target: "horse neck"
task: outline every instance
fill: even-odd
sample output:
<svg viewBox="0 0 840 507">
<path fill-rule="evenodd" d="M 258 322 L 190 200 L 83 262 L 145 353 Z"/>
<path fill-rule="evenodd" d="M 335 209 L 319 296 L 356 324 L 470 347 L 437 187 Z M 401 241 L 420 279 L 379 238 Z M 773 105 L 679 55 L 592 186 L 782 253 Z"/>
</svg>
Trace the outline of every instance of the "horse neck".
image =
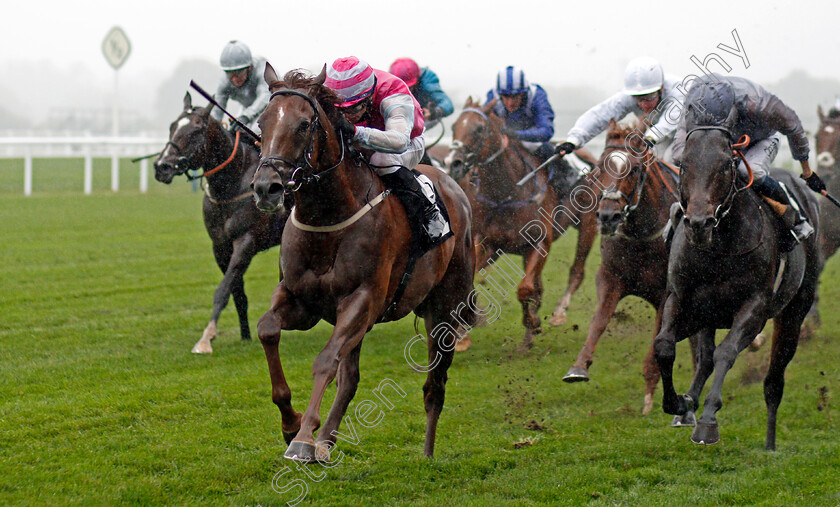
<svg viewBox="0 0 840 507">
<path fill-rule="evenodd" d="M 480 193 L 492 200 L 501 202 L 523 196 L 525 192 L 529 192 L 536 183 L 536 178 L 527 184 L 520 187 L 515 184 L 526 174 L 523 168 L 527 169 L 522 156 L 511 143 L 500 156 L 487 164 L 478 166 L 478 175 L 482 183 Z"/>
<path fill-rule="evenodd" d="M 664 227 L 669 217 L 670 206 L 676 200 L 667 190 L 652 165 L 648 165 L 646 169 L 646 179 L 637 208 L 628 217 L 623 230 L 626 235 L 644 237 L 649 236 Z"/>
<path fill-rule="evenodd" d="M 211 190 L 212 195 L 217 198 L 228 198 L 247 190 L 250 179 L 244 177 L 249 169 L 254 170 L 257 157 L 256 151 L 246 147 L 247 143 L 240 139 L 239 146 L 234 145 L 236 139 L 219 127 L 208 127 L 207 143 L 205 151 L 204 171 L 209 172 L 225 163 L 236 149 L 236 153 L 233 158 L 226 166 L 206 177 L 207 183 Z"/>
<path fill-rule="evenodd" d="M 316 182 L 305 185 L 295 192 L 294 197 L 297 216 L 305 216 L 306 224 L 315 226 L 332 225 L 348 218 L 356 212 L 367 202 L 384 190 L 384 186 L 379 179 L 373 177 L 373 172 L 364 165 L 358 165 L 346 158 L 338 167 L 331 171 Z"/>
</svg>

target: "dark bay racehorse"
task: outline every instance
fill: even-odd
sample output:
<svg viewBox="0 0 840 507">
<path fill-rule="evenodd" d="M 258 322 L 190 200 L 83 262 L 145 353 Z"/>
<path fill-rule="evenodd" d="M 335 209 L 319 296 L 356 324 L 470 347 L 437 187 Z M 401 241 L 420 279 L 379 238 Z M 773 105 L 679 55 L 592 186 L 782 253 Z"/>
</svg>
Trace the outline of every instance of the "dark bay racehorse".
<svg viewBox="0 0 840 507">
<path fill-rule="evenodd" d="M 265 76 L 273 96 L 261 119 L 263 157 L 254 177 L 253 186 L 259 209 L 270 211 L 287 208 L 287 192 L 295 204 L 283 236 L 282 281 L 275 289 L 270 308 L 259 321 L 258 335 L 263 344 L 271 378 L 273 402 L 281 409 L 283 435 L 290 444 L 284 456 L 298 461 L 330 461 L 329 449 L 335 442 L 339 425 L 359 382 L 359 358 L 363 337 L 378 322 L 400 319 L 412 311 L 424 319 L 428 334 L 428 366 L 412 365 L 429 373 L 423 389 L 427 416 L 424 454 L 433 455 L 437 422 L 444 403 L 447 370 L 453 358 L 459 323 L 474 323 L 473 275 L 475 259 L 470 230 L 471 214 L 467 198 L 454 181 L 435 168 L 418 166 L 434 183 L 447 207 L 454 236 L 417 260 L 413 275 L 394 311 L 388 311 L 405 269 L 412 239 L 404 208 L 385 188 L 372 169 L 344 144 L 334 126 L 339 114 L 335 93 L 323 86 L 325 70 L 314 79 L 292 70 L 280 82 L 273 68 L 267 64 Z M 313 364 L 314 385 L 310 401 L 303 417 L 291 407 L 291 391 L 285 379 L 277 348 L 283 330 L 310 328 L 323 319 L 335 325 L 333 334 Z M 320 407 L 326 388 L 337 377 L 337 395 L 316 442 L 314 432 L 321 426 Z M 398 340 L 398 350 L 414 340 Z"/>
<path fill-rule="evenodd" d="M 657 309 L 654 337 L 659 330 L 662 306 L 665 297 L 668 253 L 662 234 L 667 223 L 671 204 L 677 200 L 674 193 L 678 183 L 674 174 L 658 166 L 659 162 L 642 142 L 635 125 L 621 127 L 611 120 L 606 133 L 606 146 L 597 166 L 602 176 L 600 181 L 603 188 L 597 214 L 601 235 L 601 265 L 596 275 L 598 304 L 589 326 L 587 338 L 574 364 L 562 379 L 567 382 L 588 381 L 595 348 L 612 317 L 619 302 L 630 295 L 642 298 Z M 645 395 L 642 414 L 650 413 L 653 402 L 653 395 L 660 376 L 652 345 L 644 361 Z"/>
<path fill-rule="evenodd" d="M 681 167 L 680 200 L 686 214 L 676 231 L 669 258 L 668 293 L 664 308 L 661 329 L 655 341 L 655 354 L 663 380 L 663 411 L 680 416 L 697 409 L 699 396 L 707 379 L 714 372 L 714 381 L 705 399 L 703 412 L 690 439 L 698 444 L 712 444 L 720 441 L 716 413 L 722 406 L 722 389 L 725 376 L 741 351 L 745 349 L 770 318 L 774 318 L 774 334 L 769 369 L 764 381 L 764 393 L 768 416 L 765 448 L 775 450 L 776 418 L 784 387 L 784 372 L 797 347 L 801 325 L 812 303 L 819 273 L 819 256 L 815 234 L 785 256 L 779 250 L 780 220 L 754 191 L 744 191 L 747 184 L 737 178 L 738 157 L 734 154 L 730 130 L 738 114 L 734 108 L 722 126 L 698 127 L 690 111 L 687 120 L 688 132 Z M 695 374 L 687 395 L 678 397 L 674 389 L 672 373 L 676 342 L 702 330 L 705 338 L 699 341 Z M 771 173 L 792 191 L 803 205 L 815 228 L 819 231 L 818 204 L 815 196 L 791 173 L 780 171 Z M 731 329 L 720 344 L 715 348 L 713 329 Z"/>
<path fill-rule="evenodd" d="M 542 300 L 543 286 L 541 276 L 552 242 L 574 225 L 580 230 L 575 261 L 571 269 L 569 286 L 555 315 L 564 315 L 572 294 L 579 286 L 583 278 L 585 260 L 597 233 L 593 199 L 592 208 L 584 214 L 561 205 L 554 188 L 547 182 L 547 171 L 543 170 L 522 186 L 516 185 L 526 174 L 539 165 L 539 161 L 516 140 L 502 134 L 503 120 L 492 112 L 494 102 L 481 106 L 470 98 L 453 126 L 453 145 L 447 161 L 451 176 L 456 179 L 469 197 L 473 212 L 473 231 L 477 254 L 477 269 L 483 268 L 503 252 L 523 256 L 524 276 L 517 286 L 517 297 L 522 307 L 525 330 L 522 347 L 526 349 L 532 346 L 534 335 L 541 331 L 541 321 L 538 312 Z"/>
<path fill-rule="evenodd" d="M 201 338 L 191 351 L 195 353 L 212 353 L 211 340 L 216 336 L 218 318 L 232 294 L 239 318 L 241 338 L 249 341 L 251 337 L 247 313 L 248 306 L 243 277 L 253 257 L 259 252 L 279 244 L 287 214 L 265 215 L 255 207 L 250 186 L 260 155 L 248 138 L 242 139 L 229 132 L 210 116 L 212 105 L 202 108 L 193 108 L 189 92 L 184 99 L 184 110 L 171 125 L 169 141 L 155 164 L 155 179 L 168 185 L 177 176 L 192 170 L 202 170 L 207 182 L 203 204 L 204 223 L 212 242 L 215 259 L 224 276 L 214 294 L 211 318 Z"/>
</svg>

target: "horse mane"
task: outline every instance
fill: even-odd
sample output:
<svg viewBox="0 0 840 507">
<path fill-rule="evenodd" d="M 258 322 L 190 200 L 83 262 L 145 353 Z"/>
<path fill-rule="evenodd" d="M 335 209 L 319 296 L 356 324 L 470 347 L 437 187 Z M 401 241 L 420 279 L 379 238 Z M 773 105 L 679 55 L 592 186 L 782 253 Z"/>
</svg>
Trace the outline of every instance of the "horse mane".
<svg viewBox="0 0 840 507">
<path fill-rule="evenodd" d="M 269 84 L 269 88 L 272 93 L 281 89 L 292 89 L 305 90 L 312 98 L 318 102 L 326 115 L 331 121 L 336 121 L 339 111 L 336 105 L 340 100 L 336 93 L 329 88 L 323 85 L 323 81 L 319 81 L 319 76 L 313 76 L 307 71 L 300 69 L 294 69 L 287 72 L 283 77 L 281 81 L 277 81 Z"/>
</svg>

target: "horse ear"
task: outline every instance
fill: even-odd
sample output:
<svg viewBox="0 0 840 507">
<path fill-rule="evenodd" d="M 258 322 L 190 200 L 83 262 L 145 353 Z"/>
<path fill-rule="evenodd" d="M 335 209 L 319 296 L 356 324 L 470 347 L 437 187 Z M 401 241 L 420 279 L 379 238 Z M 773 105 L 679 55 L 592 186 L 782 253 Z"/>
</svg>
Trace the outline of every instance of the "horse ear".
<svg viewBox="0 0 840 507">
<path fill-rule="evenodd" d="M 266 62 L 264 74 L 264 79 L 269 86 L 280 80 L 279 79 L 275 71 L 270 63 Z"/>
<path fill-rule="evenodd" d="M 825 120 L 825 116 L 822 108 L 819 104 L 817 110 L 820 121 L 820 122 L 824 122 Z"/>
<path fill-rule="evenodd" d="M 494 108 L 499 98 L 495 98 L 492 100 L 483 107 L 482 110 L 485 114 L 489 114 Z"/>
<path fill-rule="evenodd" d="M 616 130 L 617 126 L 617 123 L 614 118 L 611 118 L 609 122 L 607 127 L 607 131 L 612 131 Z"/>
<path fill-rule="evenodd" d="M 325 83 L 326 77 L 326 69 L 327 67 L 325 63 L 320 73 L 315 77 L 314 82 L 315 84 L 322 85 Z"/>
<path fill-rule="evenodd" d="M 737 122 L 738 116 L 737 108 L 733 105 L 726 119 L 723 123 L 724 126 L 730 130 L 732 130 Z"/>
<path fill-rule="evenodd" d="M 464 105 L 464 107 L 465 109 L 471 107 L 472 107 L 473 100 L 471 96 L 468 96 L 468 97 Z"/>
<path fill-rule="evenodd" d="M 189 111 L 192 107 L 192 105 L 191 96 L 189 92 L 186 92 L 183 102 L 184 107 L 184 111 Z"/>
</svg>

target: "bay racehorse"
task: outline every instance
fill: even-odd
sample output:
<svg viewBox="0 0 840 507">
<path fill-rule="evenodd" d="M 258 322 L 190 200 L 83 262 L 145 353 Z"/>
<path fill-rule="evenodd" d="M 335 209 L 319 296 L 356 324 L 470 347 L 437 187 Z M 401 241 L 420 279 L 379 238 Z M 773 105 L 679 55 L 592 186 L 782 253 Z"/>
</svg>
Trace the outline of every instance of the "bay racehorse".
<svg viewBox="0 0 840 507">
<path fill-rule="evenodd" d="M 835 196 L 840 195 L 840 110 L 834 108 L 830 109 L 827 116 L 819 106 L 818 113 L 820 122 L 816 135 L 815 145 L 817 156 L 818 172 L 825 183 L 829 194 Z M 840 210 L 826 200 L 821 198 L 819 241 L 822 265 L 840 248 Z M 817 293 L 814 305 L 809 315 L 815 325 L 819 325 L 820 319 L 817 303 L 819 298 Z"/>
<path fill-rule="evenodd" d="M 229 132 L 210 116 L 212 105 L 201 108 L 192 106 L 191 96 L 188 92 L 184 99 L 182 112 L 171 125 L 169 139 L 164 149 L 154 164 L 156 180 L 169 185 L 175 176 L 185 174 L 189 171 L 202 171 L 206 182 L 203 209 L 205 227 L 211 239 L 216 262 L 224 275 L 214 294 L 211 318 L 200 339 L 191 351 L 195 353 L 212 353 L 211 341 L 217 335 L 217 319 L 232 295 L 239 318 L 241 339 L 250 341 L 251 337 L 247 313 L 248 305 L 243 276 L 254 256 L 259 252 L 279 244 L 287 214 L 267 215 L 260 212 L 254 204 L 250 184 L 259 159 L 259 153 L 251 141 Z"/>
<path fill-rule="evenodd" d="M 429 366 L 412 365 L 429 373 L 423 389 L 427 416 L 424 454 L 433 455 L 437 422 L 444 403 L 447 370 L 453 358 L 458 326 L 475 322 L 473 278 L 475 260 L 470 231 L 471 214 L 468 199 L 454 181 L 438 170 L 427 166 L 418 166 L 434 183 L 448 211 L 454 236 L 417 260 L 412 276 L 399 301 L 393 301 L 405 269 L 412 239 L 404 208 L 386 189 L 367 163 L 343 142 L 334 126 L 340 114 L 335 93 L 323 85 L 326 67 L 315 79 L 293 70 L 279 80 L 272 66 L 266 65 L 265 78 L 272 92 L 270 103 L 260 119 L 262 134 L 262 159 L 252 181 L 258 208 L 267 211 L 281 210 L 293 203 L 289 223 L 283 234 L 282 272 L 285 276 L 272 295 L 270 308 L 258 322 L 258 335 L 264 347 L 272 385 L 272 399 L 281 411 L 283 435 L 289 444 L 285 457 L 303 462 L 330 461 L 330 447 L 335 444 L 338 428 L 359 381 L 359 356 L 364 335 L 378 322 L 400 319 L 412 311 L 426 321 Z M 292 408 L 290 389 L 285 379 L 277 347 L 283 330 L 306 330 L 323 319 L 334 325 L 334 331 L 313 365 L 314 384 L 309 405 L 302 416 Z M 320 407 L 326 388 L 337 377 L 337 395 L 316 441 L 313 433 L 321 426 Z"/>
<path fill-rule="evenodd" d="M 518 141 L 502 134 L 503 120 L 493 113 L 493 102 L 482 106 L 469 98 L 453 126 L 452 150 L 446 159 L 450 175 L 456 179 L 469 197 L 473 212 L 473 231 L 476 248 L 476 268 L 482 269 L 504 252 L 523 256 L 524 275 L 517 286 L 517 298 L 521 304 L 525 331 L 521 348 L 530 349 L 535 335 L 541 331 L 541 320 L 538 313 L 542 301 L 543 285 L 541 274 L 553 241 L 562 236 L 572 225 L 579 228 L 576 257 L 570 271 L 569 287 L 555 311 L 555 318 L 565 322 L 565 313 L 572 295 L 582 282 L 585 261 L 597 233 L 597 223 L 593 212 L 598 194 L 593 194 L 590 209 L 582 211 L 562 205 L 554 187 L 548 183 L 548 171 L 544 170 L 521 186 L 517 184 L 525 175 L 539 165 L 539 161 Z"/>
<path fill-rule="evenodd" d="M 601 235 L 601 264 L 596 275 L 598 304 L 589 326 L 586 340 L 574 364 L 562 379 L 567 382 L 588 381 L 595 348 L 612 317 L 619 302 L 627 296 L 636 296 L 650 303 L 657 311 L 653 333 L 655 338 L 660 326 L 662 305 L 665 298 L 668 251 L 662 234 L 668 222 L 671 204 L 675 202 L 678 180 L 675 173 L 664 166 L 642 142 L 637 125 L 620 126 L 612 119 L 607 129 L 605 149 L 598 162 L 602 189 L 597 214 Z M 645 387 L 643 414 L 649 413 L 653 404 L 653 395 L 660 376 L 659 368 L 655 363 L 652 342 L 643 364 Z"/>
<path fill-rule="evenodd" d="M 705 399 L 703 413 L 697 420 L 690 440 L 699 444 L 715 444 L 720 438 L 716 413 L 722 406 L 722 390 L 725 377 L 740 352 L 746 348 L 771 317 L 775 320 L 769 369 L 764 381 L 764 394 L 767 411 L 766 449 L 775 450 L 777 414 L 784 390 L 784 372 L 796 350 L 803 321 L 813 301 L 820 268 L 816 233 L 785 255 L 780 250 L 780 233 L 789 234 L 769 206 L 738 177 L 738 149 L 750 143 L 746 138 L 733 145 L 731 131 L 738 114 L 734 107 L 726 121 L 716 126 L 698 126 L 690 110 L 687 120 L 687 137 L 681 167 L 680 201 L 686 215 L 676 230 L 669 257 L 667 298 L 664 306 L 661 329 L 655 340 L 655 355 L 662 374 L 664 412 L 682 416 L 697 409 L 699 396 L 707 379 L 714 373 L 714 380 Z M 687 395 L 677 396 L 672 383 L 676 342 L 699 331 L 705 331 L 698 343 L 697 367 Z M 819 231 L 819 205 L 816 198 L 799 179 L 785 171 L 773 171 L 772 175 L 789 188 L 803 206 L 815 229 Z M 715 346 L 713 330 L 730 329 L 719 345 Z"/>
</svg>

